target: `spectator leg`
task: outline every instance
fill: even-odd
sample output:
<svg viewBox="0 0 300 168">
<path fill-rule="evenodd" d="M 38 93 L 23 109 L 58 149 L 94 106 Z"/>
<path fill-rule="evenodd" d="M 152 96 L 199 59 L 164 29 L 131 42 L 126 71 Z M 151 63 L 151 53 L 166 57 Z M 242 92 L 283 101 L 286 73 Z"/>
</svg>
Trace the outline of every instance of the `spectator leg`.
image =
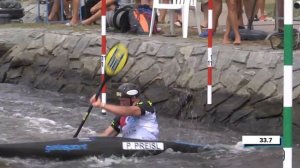
<svg viewBox="0 0 300 168">
<path fill-rule="evenodd" d="M 221 15 L 222 9 L 222 0 L 214 0 L 213 13 L 213 32 L 216 32 L 216 28 L 217 30 L 219 16 Z"/>
<path fill-rule="evenodd" d="M 201 28 L 207 28 L 208 26 L 208 3 L 201 3 L 201 10 L 203 13 L 204 17 L 203 21 L 201 25 Z"/>
<path fill-rule="evenodd" d="M 60 7 L 60 3 L 59 1 L 61 0 L 54 0 L 51 11 L 48 17 L 48 20 L 51 21 L 57 21 L 58 19 L 58 14 Z"/>
<path fill-rule="evenodd" d="M 229 35 L 230 33 L 231 28 L 232 28 L 235 36 L 235 40 L 234 40 L 233 44 L 238 45 L 241 43 L 241 38 L 238 29 L 238 24 L 237 9 L 237 5 L 236 0 L 226 0 L 228 8 L 228 15 L 226 25 L 226 29 L 223 40 L 223 43 L 226 44 L 230 43 Z"/>
<path fill-rule="evenodd" d="M 244 27 L 243 16 L 242 18 L 243 11 L 243 7 L 242 9 L 243 5 L 243 4 L 241 0 L 236 1 L 237 3 L 237 9 L 238 19 L 238 23 L 239 27 L 242 26 L 240 27 Z"/>
<path fill-rule="evenodd" d="M 101 10 L 100 10 L 93 15 L 87 19 L 82 21 L 82 24 L 85 25 L 89 25 L 93 24 L 96 20 L 101 19 Z"/>
<path fill-rule="evenodd" d="M 70 4 L 71 2 L 67 0 L 64 0 L 64 9 L 67 21 L 68 19 L 69 21 L 72 17 L 72 12 L 70 8 Z"/>
<path fill-rule="evenodd" d="M 257 0 L 257 8 L 259 9 L 260 13 L 260 21 L 265 21 L 266 20 L 265 9 L 265 0 Z"/>
<path fill-rule="evenodd" d="M 72 0 L 72 18 L 70 22 L 70 25 L 76 25 L 80 23 L 79 13 L 80 1 L 81 0 Z"/>
<path fill-rule="evenodd" d="M 243 0 L 245 11 L 245 13 L 247 17 L 248 21 L 248 26 L 250 21 L 251 20 L 253 19 L 255 14 L 256 14 L 258 10 L 257 7 L 254 6 L 256 0 Z M 254 13 L 253 11 L 254 9 Z"/>
</svg>

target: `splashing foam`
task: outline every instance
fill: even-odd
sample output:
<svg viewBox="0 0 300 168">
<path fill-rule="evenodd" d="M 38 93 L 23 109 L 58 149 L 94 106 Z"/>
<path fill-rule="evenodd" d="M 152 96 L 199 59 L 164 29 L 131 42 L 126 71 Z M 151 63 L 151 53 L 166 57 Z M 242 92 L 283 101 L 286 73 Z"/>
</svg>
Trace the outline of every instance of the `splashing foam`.
<svg viewBox="0 0 300 168">
<path fill-rule="evenodd" d="M 123 157 L 121 158 L 119 157 L 112 156 L 108 158 L 95 157 L 91 157 L 87 158 L 85 162 L 90 166 L 88 167 L 105 167 L 110 166 L 114 164 L 133 163 L 137 163 L 139 162 L 138 158 L 133 157 L 129 158 Z"/>
<path fill-rule="evenodd" d="M 255 150 L 255 148 L 253 147 L 244 147 L 244 144 L 243 146 L 242 141 L 238 141 L 240 142 L 237 142 L 237 144 L 233 146 L 234 147 L 230 150 L 234 153 L 245 152 L 251 152 Z"/>
<path fill-rule="evenodd" d="M 221 152 L 221 151 L 225 152 L 228 151 L 228 152 L 236 154 L 236 153 L 247 152 L 252 152 L 256 150 L 256 148 L 252 147 L 244 147 L 244 146 L 240 140 L 239 142 L 238 142 L 234 145 L 221 144 L 211 145 L 210 148 L 212 149 L 216 149 Z"/>
</svg>

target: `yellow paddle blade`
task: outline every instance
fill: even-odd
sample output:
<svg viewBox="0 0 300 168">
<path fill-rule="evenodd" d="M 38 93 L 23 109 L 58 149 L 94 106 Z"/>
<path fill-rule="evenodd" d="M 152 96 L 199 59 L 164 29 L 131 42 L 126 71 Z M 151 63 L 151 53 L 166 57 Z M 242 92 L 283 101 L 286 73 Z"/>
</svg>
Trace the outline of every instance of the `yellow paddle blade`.
<svg viewBox="0 0 300 168">
<path fill-rule="evenodd" d="M 117 43 L 110 49 L 106 56 L 105 70 L 105 74 L 108 76 L 114 76 L 116 75 L 123 69 L 127 62 L 128 56 L 128 51 L 127 47 L 123 44 L 121 43 Z"/>
</svg>

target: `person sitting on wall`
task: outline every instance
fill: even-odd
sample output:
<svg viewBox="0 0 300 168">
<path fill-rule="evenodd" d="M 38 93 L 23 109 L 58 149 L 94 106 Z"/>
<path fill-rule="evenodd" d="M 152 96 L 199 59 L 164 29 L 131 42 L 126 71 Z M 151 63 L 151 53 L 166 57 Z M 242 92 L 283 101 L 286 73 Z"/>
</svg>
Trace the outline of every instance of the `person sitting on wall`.
<svg viewBox="0 0 300 168">
<path fill-rule="evenodd" d="M 84 19 L 81 24 L 86 25 L 90 25 L 94 23 L 98 20 L 101 19 L 101 13 L 102 1 L 100 0 L 88 0 L 84 7 L 83 8 L 83 19 Z M 72 0 L 72 6 L 73 10 L 72 14 L 72 18 L 69 24 L 66 25 L 74 26 L 78 25 L 80 23 L 79 14 L 79 10 L 80 0 Z M 106 0 L 107 10 L 107 11 L 112 10 L 116 7 L 117 3 L 117 1 L 115 0 Z"/>
<path fill-rule="evenodd" d="M 101 12 L 102 6 L 102 2 L 101 0 L 90 9 L 90 14 L 93 15 L 82 21 L 83 26 L 84 25 L 91 25 L 97 21 L 97 20 L 101 19 Z M 115 10 L 115 9 L 118 5 L 116 0 L 106 0 L 107 11 L 111 11 Z"/>
</svg>

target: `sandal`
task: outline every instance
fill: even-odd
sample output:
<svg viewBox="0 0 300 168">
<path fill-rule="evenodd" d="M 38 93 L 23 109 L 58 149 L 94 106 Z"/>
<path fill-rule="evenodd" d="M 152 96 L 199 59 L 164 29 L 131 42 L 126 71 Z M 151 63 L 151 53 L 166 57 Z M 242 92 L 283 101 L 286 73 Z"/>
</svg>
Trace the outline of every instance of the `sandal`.
<svg viewBox="0 0 300 168">
<path fill-rule="evenodd" d="M 259 17 L 259 21 L 266 21 L 266 15 L 263 15 Z"/>
<path fill-rule="evenodd" d="M 177 21 L 173 24 L 178 27 L 182 27 L 182 22 L 179 20 L 175 20 Z"/>
</svg>

